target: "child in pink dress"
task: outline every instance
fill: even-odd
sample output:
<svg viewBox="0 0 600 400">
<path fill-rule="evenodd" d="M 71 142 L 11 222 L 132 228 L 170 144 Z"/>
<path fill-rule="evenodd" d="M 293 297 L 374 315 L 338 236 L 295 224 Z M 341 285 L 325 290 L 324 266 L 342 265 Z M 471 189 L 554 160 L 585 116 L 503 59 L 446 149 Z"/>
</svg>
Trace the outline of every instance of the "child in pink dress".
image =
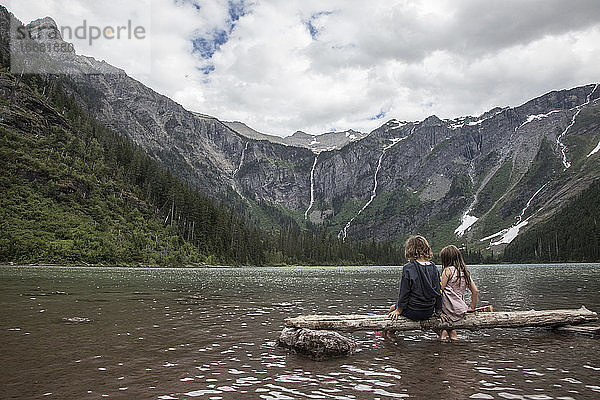
<svg viewBox="0 0 600 400">
<path fill-rule="evenodd" d="M 477 304 L 478 298 L 478 290 L 464 262 L 461 252 L 456 246 L 450 245 L 441 250 L 440 257 L 443 268 L 441 276 L 441 286 L 443 291 L 442 306 L 442 310 L 445 317 L 452 321 L 457 321 L 464 317 L 465 314 L 474 310 Z M 467 287 L 471 292 L 471 304 L 469 308 L 464 299 L 464 294 Z M 449 334 L 451 340 L 457 340 L 458 338 L 456 330 L 451 330 Z M 448 337 L 448 331 L 442 330 L 440 339 L 445 341 Z"/>
</svg>

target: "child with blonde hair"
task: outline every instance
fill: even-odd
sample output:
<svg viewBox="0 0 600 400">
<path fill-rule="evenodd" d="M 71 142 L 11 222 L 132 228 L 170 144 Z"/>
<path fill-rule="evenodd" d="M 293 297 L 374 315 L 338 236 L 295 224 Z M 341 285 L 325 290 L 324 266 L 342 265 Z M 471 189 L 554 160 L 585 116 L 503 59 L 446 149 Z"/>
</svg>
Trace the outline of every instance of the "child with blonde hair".
<svg viewBox="0 0 600 400">
<path fill-rule="evenodd" d="M 413 320 L 418 321 L 429 319 L 434 313 L 440 314 L 442 306 L 442 300 L 440 282 L 440 274 L 435 264 L 431 261 L 433 253 L 427 240 L 422 236 L 411 236 L 405 243 L 405 257 L 409 262 L 403 266 L 398 301 L 390 307 L 388 317 L 395 321 L 401 315 Z"/>
</svg>

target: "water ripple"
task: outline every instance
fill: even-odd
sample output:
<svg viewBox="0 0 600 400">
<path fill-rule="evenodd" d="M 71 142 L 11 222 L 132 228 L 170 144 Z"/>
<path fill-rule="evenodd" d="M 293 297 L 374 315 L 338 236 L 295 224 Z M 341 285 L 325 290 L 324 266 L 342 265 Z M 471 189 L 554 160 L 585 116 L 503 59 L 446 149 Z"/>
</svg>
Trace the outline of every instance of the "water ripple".
<svg viewBox="0 0 600 400">
<path fill-rule="evenodd" d="M 351 357 L 317 363 L 277 347 L 275 341 L 285 318 L 301 314 L 330 313 L 384 313 L 396 296 L 400 269 L 391 267 L 201 269 L 53 268 L 0 268 L 0 294 L 3 306 L 1 338 L 3 377 L 8 398 L 49 398 L 71 399 L 103 397 L 173 399 L 203 398 L 326 399 L 399 398 L 543 399 L 596 398 L 600 395 L 598 380 L 600 361 L 597 338 L 558 334 L 546 329 L 494 329 L 478 332 L 459 331 L 460 342 L 440 343 L 434 333 L 416 331 L 386 335 L 379 332 L 358 332 L 353 335 L 361 350 Z M 600 295 L 595 284 L 600 273 L 600 266 L 526 266 L 472 267 L 472 275 L 480 287 L 482 302 L 493 303 L 497 309 L 563 308 L 584 305 L 593 310 L 600 310 Z M 89 321 L 66 321 L 62 319 L 85 318 Z M 22 382 L 39 382 L 28 386 Z"/>
</svg>

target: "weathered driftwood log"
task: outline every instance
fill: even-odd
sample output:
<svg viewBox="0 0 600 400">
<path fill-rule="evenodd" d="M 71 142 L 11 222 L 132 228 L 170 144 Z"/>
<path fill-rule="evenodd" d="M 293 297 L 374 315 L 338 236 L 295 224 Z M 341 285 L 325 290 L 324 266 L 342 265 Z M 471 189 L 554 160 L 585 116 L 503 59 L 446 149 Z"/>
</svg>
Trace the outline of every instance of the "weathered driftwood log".
<svg viewBox="0 0 600 400">
<path fill-rule="evenodd" d="M 590 311 L 583 306 L 579 309 L 546 310 L 538 311 L 533 310 L 529 311 L 468 313 L 463 319 L 455 322 L 443 321 L 437 317 L 433 317 L 426 321 L 416 322 L 400 316 L 397 321 L 392 321 L 385 315 L 317 315 L 301 316 L 285 319 L 285 326 L 292 328 L 305 328 L 315 330 L 326 330 L 352 332 L 356 331 L 377 330 L 403 331 L 420 329 L 424 330 L 461 329 L 476 330 L 486 328 L 505 328 L 551 326 L 574 325 L 598 320 L 597 313 Z"/>
<path fill-rule="evenodd" d="M 573 331 L 574 325 L 598 320 L 597 313 L 588 310 L 582 306 L 579 310 L 572 309 L 535 311 L 495 312 L 481 312 L 467 314 L 464 318 L 456 322 L 443 321 L 435 316 L 425 321 L 417 322 L 401 317 L 396 321 L 392 321 L 385 315 L 312 315 L 285 319 L 285 327 L 278 340 L 279 345 L 292 349 L 317 359 L 321 359 L 352 354 L 356 348 L 356 344 L 353 340 L 343 336 L 334 331 L 385 330 L 393 331 L 422 330 L 461 329 L 476 330 L 484 328 L 508 328 L 545 326 L 558 327 L 568 325 Z"/>
<path fill-rule="evenodd" d="M 278 339 L 278 344 L 282 346 L 310 356 L 316 359 L 322 359 L 332 357 L 350 355 L 356 350 L 356 343 L 351 339 L 341 335 L 336 332 L 330 331 L 290 328 L 284 328 Z"/>
<path fill-rule="evenodd" d="M 567 333 L 572 333 L 587 334 L 591 335 L 600 334 L 600 326 L 572 326 L 569 325 L 565 326 L 559 326 L 556 331 Z"/>
</svg>

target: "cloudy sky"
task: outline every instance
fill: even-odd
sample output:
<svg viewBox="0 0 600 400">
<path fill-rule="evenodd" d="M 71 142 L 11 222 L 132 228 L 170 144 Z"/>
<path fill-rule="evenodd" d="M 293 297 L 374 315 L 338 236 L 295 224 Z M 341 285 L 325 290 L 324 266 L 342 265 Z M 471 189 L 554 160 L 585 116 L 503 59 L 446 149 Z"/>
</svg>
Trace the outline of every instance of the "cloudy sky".
<svg viewBox="0 0 600 400">
<path fill-rule="evenodd" d="M 122 24 L 130 20 L 147 28 L 148 41 L 99 41 L 90 46 L 83 41 L 74 40 L 78 53 L 96 57 L 124 69 L 132 76 L 191 110 L 213 115 L 223 120 L 239 120 L 262 132 L 285 136 L 299 129 L 311 133 L 350 129 L 369 131 L 390 119 L 419 120 L 433 114 L 441 118 L 476 115 L 496 106 L 515 106 L 546 92 L 600 81 L 600 0 L 426 0 L 420 1 L 358 0 L 130 0 L 122 2 L 98 0 L 9 0 L 7 6 L 23 22 L 51 15 L 59 25 L 77 26 L 84 19 L 95 25 Z"/>
</svg>

